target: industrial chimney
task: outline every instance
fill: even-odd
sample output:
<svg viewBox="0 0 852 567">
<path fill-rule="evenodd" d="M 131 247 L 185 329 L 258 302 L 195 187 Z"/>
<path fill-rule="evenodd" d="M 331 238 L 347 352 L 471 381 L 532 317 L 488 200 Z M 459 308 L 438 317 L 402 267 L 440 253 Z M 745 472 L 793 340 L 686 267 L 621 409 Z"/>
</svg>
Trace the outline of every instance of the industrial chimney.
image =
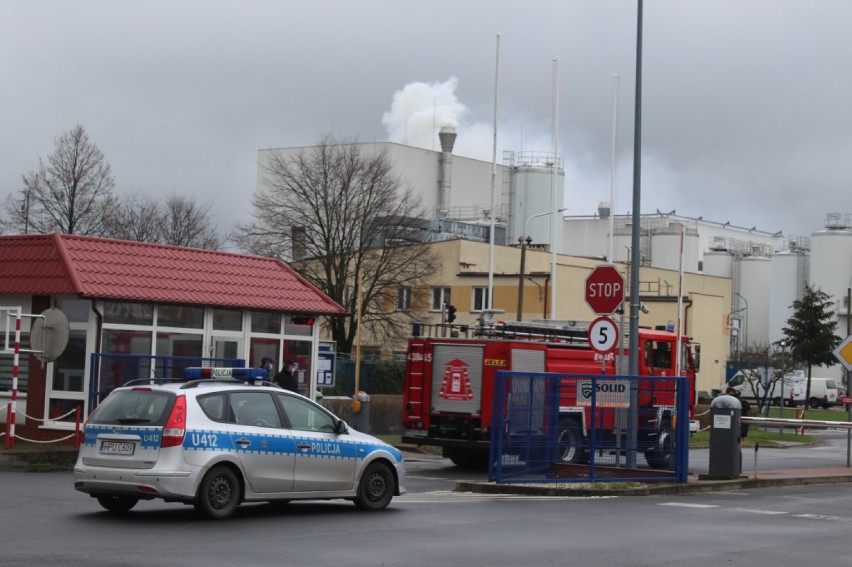
<svg viewBox="0 0 852 567">
<path fill-rule="evenodd" d="M 451 126 L 443 126 L 438 133 L 442 151 L 440 159 L 440 173 L 438 203 L 438 214 L 440 218 L 448 218 L 450 209 L 450 200 L 452 184 L 452 153 L 455 140 L 457 136 L 456 129 Z"/>
</svg>

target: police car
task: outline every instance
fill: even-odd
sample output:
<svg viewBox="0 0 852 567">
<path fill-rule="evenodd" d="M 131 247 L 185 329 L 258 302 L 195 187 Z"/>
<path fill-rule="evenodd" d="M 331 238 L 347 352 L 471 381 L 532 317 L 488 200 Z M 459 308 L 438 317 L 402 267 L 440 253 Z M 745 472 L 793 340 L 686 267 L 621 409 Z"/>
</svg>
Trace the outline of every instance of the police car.
<svg viewBox="0 0 852 567">
<path fill-rule="evenodd" d="M 266 382 L 265 369 L 194 369 L 187 370 L 188 380 L 183 383 L 126 385 L 111 392 L 88 418 L 74 472 L 76 489 L 95 497 L 103 508 L 116 513 L 128 512 L 140 500 L 156 499 L 191 504 L 208 519 L 227 519 L 241 502 L 284 502 L 300 499 L 350 499 L 362 510 L 386 509 L 393 496 L 405 493 L 405 471 L 401 452 L 370 435 L 360 433 L 311 400 Z"/>
</svg>

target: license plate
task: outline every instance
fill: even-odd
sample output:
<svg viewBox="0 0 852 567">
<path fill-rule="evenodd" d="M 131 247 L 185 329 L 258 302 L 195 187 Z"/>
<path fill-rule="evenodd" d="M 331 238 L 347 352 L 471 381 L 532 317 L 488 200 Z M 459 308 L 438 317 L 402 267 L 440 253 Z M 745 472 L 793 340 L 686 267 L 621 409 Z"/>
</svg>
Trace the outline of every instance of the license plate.
<svg viewBox="0 0 852 567">
<path fill-rule="evenodd" d="M 135 448 L 135 443 L 131 442 L 102 441 L 100 447 L 100 453 L 107 455 L 124 455 L 129 456 L 134 454 Z"/>
</svg>

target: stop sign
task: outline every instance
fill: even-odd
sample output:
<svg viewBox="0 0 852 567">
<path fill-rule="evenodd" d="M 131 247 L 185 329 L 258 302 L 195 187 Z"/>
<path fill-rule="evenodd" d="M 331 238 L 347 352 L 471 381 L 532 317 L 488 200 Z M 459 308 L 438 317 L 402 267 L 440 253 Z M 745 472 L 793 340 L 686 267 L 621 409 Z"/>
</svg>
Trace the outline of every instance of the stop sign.
<svg viewBox="0 0 852 567">
<path fill-rule="evenodd" d="M 624 295 L 624 279 L 613 265 L 598 265 L 587 278 L 585 284 L 585 298 L 587 303 L 596 314 L 605 315 L 613 313 L 622 303 Z"/>
</svg>

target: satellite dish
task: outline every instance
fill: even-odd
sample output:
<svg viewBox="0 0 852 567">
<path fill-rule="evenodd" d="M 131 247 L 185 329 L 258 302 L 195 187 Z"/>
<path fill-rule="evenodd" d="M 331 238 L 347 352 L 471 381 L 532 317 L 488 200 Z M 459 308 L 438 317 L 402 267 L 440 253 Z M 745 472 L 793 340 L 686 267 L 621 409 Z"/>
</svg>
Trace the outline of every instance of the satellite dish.
<svg viewBox="0 0 852 567">
<path fill-rule="evenodd" d="M 49 308 L 40 315 L 44 318 L 38 318 L 33 322 L 30 335 L 30 345 L 36 357 L 43 362 L 53 362 L 63 353 L 68 343 L 70 326 L 68 319 L 64 312 L 56 308 Z"/>
</svg>

